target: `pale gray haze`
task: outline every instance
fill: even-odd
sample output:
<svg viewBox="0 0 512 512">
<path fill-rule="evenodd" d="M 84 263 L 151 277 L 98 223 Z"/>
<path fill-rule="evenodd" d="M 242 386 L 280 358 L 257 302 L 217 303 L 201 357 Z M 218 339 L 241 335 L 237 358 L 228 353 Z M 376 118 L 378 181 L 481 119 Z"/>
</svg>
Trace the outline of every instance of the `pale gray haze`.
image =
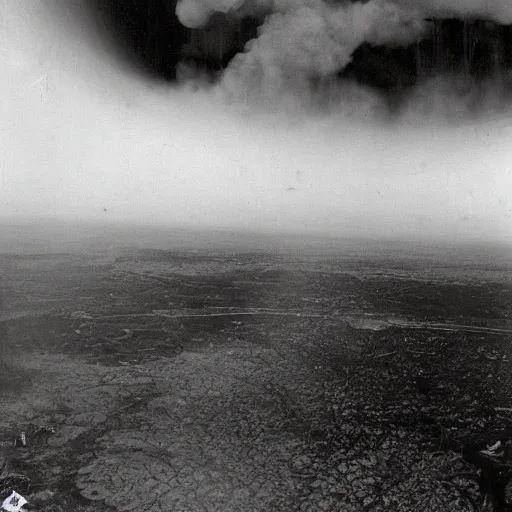
<svg viewBox="0 0 512 512">
<path fill-rule="evenodd" d="M 219 87 L 230 91 L 189 86 L 155 86 L 125 65 L 82 12 L 80 0 L 31 1 L 5 0 L 1 1 L 1 155 L 0 214 L 4 220 L 35 218 L 74 221 L 128 222 L 190 228 L 223 228 L 268 232 L 302 231 L 317 234 L 401 237 L 427 239 L 508 241 L 510 237 L 512 197 L 512 123 L 505 112 L 447 121 L 446 110 L 465 109 L 455 96 L 440 95 L 441 85 L 426 86 L 399 116 L 391 120 L 379 116 L 378 100 L 363 90 L 340 91 L 330 110 L 311 108 L 300 90 L 300 72 L 295 91 L 286 97 L 282 80 L 269 73 L 256 101 L 245 101 L 232 90 L 251 88 L 246 75 L 248 63 L 270 62 L 281 69 L 293 61 L 294 31 L 287 39 L 292 48 L 285 54 L 268 23 L 266 37 L 233 63 Z M 178 15 L 190 25 L 198 25 L 209 12 L 227 10 L 229 2 L 184 0 L 178 4 Z M 486 2 L 487 14 L 507 23 L 512 19 L 510 3 Z M 459 10 L 459 1 L 418 2 L 441 12 Z M 329 66 L 330 60 L 321 61 L 322 40 L 317 49 L 300 64 Z M 337 46 L 335 66 L 341 65 L 352 47 Z M 422 29 L 410 22 L 400 38 Z M 391 37 L 388 33 L 373 31 L 371 36 L 378 41 Z M 466 7 L 478 12 L 480 3 L 472 1 Z"/>
</svg>

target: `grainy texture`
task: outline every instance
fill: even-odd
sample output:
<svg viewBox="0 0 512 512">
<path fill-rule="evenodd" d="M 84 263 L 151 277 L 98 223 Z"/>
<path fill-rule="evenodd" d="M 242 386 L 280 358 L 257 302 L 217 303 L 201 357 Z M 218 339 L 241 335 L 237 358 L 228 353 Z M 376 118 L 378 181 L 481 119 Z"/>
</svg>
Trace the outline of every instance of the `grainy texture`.
<svg viewBox="0 0 512 512">
<path fill-rule="evenodd" d="M 483 500 L 473 479 L 478 473 L 458 456 L 464 442 L 509 436 L 512 416 L 505 409 L 510 406 L 510 285 L 503 269 L 481 268 L 455 274 L 453 268 L 393 270 L 386 261 L 363 265 L 353 261 L 295 260 L 269 255 L 203 255 L 142 252 L 106 264 L 67 257 L 9 259 L 9 272 L 3 273 L 5 348 L 23 355 L 19 370 L 30 379 L 24 391 L 3 389 L 6 413 L 0 421 L 4 457 L 11 471 L 30 477 L 29 495 L 40 510 L 251 511 L 337 511 L 380 510 L 465 511 Z M 27 448 L 15 448 L 11 442 L 22 429 L 27 432 Z M 42 432 L 39 426 L 53 426 L 56 433 Z"/>
</svg>

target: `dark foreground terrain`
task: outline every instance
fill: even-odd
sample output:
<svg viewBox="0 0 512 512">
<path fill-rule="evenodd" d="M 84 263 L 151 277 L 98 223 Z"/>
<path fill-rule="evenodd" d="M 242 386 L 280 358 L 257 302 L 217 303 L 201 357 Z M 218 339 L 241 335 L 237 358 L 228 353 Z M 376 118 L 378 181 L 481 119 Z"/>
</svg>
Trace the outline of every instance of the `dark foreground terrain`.
<svg viewBox="0 0 512 512">
<path fill-rule="evenodd" d="M 455 259 L 370 251 L 293 256 L 268 252 L 127 250 L 106 256 L 62 255 L 3 255 L 0 260 L 2 302 L 0 312 L 2 411 L 0 426 L 4 486 L 17 489 L 40 511 L 134 510 L 147 512 L 374 511 L 471 511 L 484 500 L 473 478 L 478 472 L 460 458 L 461 447 L 467 442 L 491 442 L 512 437 L 512 281 L 509 266 L 495 260 Z M 27 446 L 14 446 L 13 440 L 25 430 Z"/>
</svg>

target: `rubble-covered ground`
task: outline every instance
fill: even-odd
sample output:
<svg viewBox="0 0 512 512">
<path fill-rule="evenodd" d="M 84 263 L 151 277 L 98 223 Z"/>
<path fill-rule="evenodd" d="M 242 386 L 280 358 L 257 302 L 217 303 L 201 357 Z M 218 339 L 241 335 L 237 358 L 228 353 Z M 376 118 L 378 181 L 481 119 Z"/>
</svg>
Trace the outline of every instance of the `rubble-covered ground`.
<svg viewBox="0 0 512 512">
<path fill-rule="evenodd" d="M 462 263 L 378 255 L 306 256 L 226 252 L 126 251 L 117 258 L 105 259 L 75 255 L 3 256 L 0 260 L 1 297 L 0 312 L 2 417 L 0 421 L 0 481 L 4 494 L 11 487 L 27 497 L 37 510 L 57 512 L 113 510 L 258 512 L 315 511 L 472 511 L 483 501 L 475 482 L 476 470 L 460 459 L 462 444 L 512 437 L 512 281 L 508 266 L 473 261 Z M 26 433 L 26 446 L 13 446 L 21 431 Z"/>
</svg>

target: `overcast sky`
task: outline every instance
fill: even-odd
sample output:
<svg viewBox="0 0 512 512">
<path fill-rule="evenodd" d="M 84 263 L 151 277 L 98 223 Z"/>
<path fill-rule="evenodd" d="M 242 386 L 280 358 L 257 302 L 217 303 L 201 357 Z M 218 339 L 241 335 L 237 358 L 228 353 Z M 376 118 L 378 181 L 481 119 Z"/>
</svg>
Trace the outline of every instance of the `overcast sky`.
<svg viewBox="0 0 512 512">
<path fill-rule="evenodd" d="M 1 150 L 0 216 L 46 216 L 69 219 L 166 223 L 173 226 L 208 226 L 262 230 L 306 230 L 316 233 L 411 236 L 416 238 L 447 237 L 451 239 L 510 239 L 512 196 L 512 121 L 474 122 L 458 128 L 441 127 L 438 123 L 413 115 L 401 126 L 389 128 L 368 121 L 358 123 L 341 115 L 329 119 L 297 117 L 292 124 L 278 116 L 247 116 L 223 107 L 205 96 L 156 88 L 131 71 L 95 37 L 93 29 L 76 22 L 80 16 L 80 0 L 70 1 L 68 12 L 53 8 L 58 1 L 26 2 L 3 0 L 1 25 Z"/>
</svg>

